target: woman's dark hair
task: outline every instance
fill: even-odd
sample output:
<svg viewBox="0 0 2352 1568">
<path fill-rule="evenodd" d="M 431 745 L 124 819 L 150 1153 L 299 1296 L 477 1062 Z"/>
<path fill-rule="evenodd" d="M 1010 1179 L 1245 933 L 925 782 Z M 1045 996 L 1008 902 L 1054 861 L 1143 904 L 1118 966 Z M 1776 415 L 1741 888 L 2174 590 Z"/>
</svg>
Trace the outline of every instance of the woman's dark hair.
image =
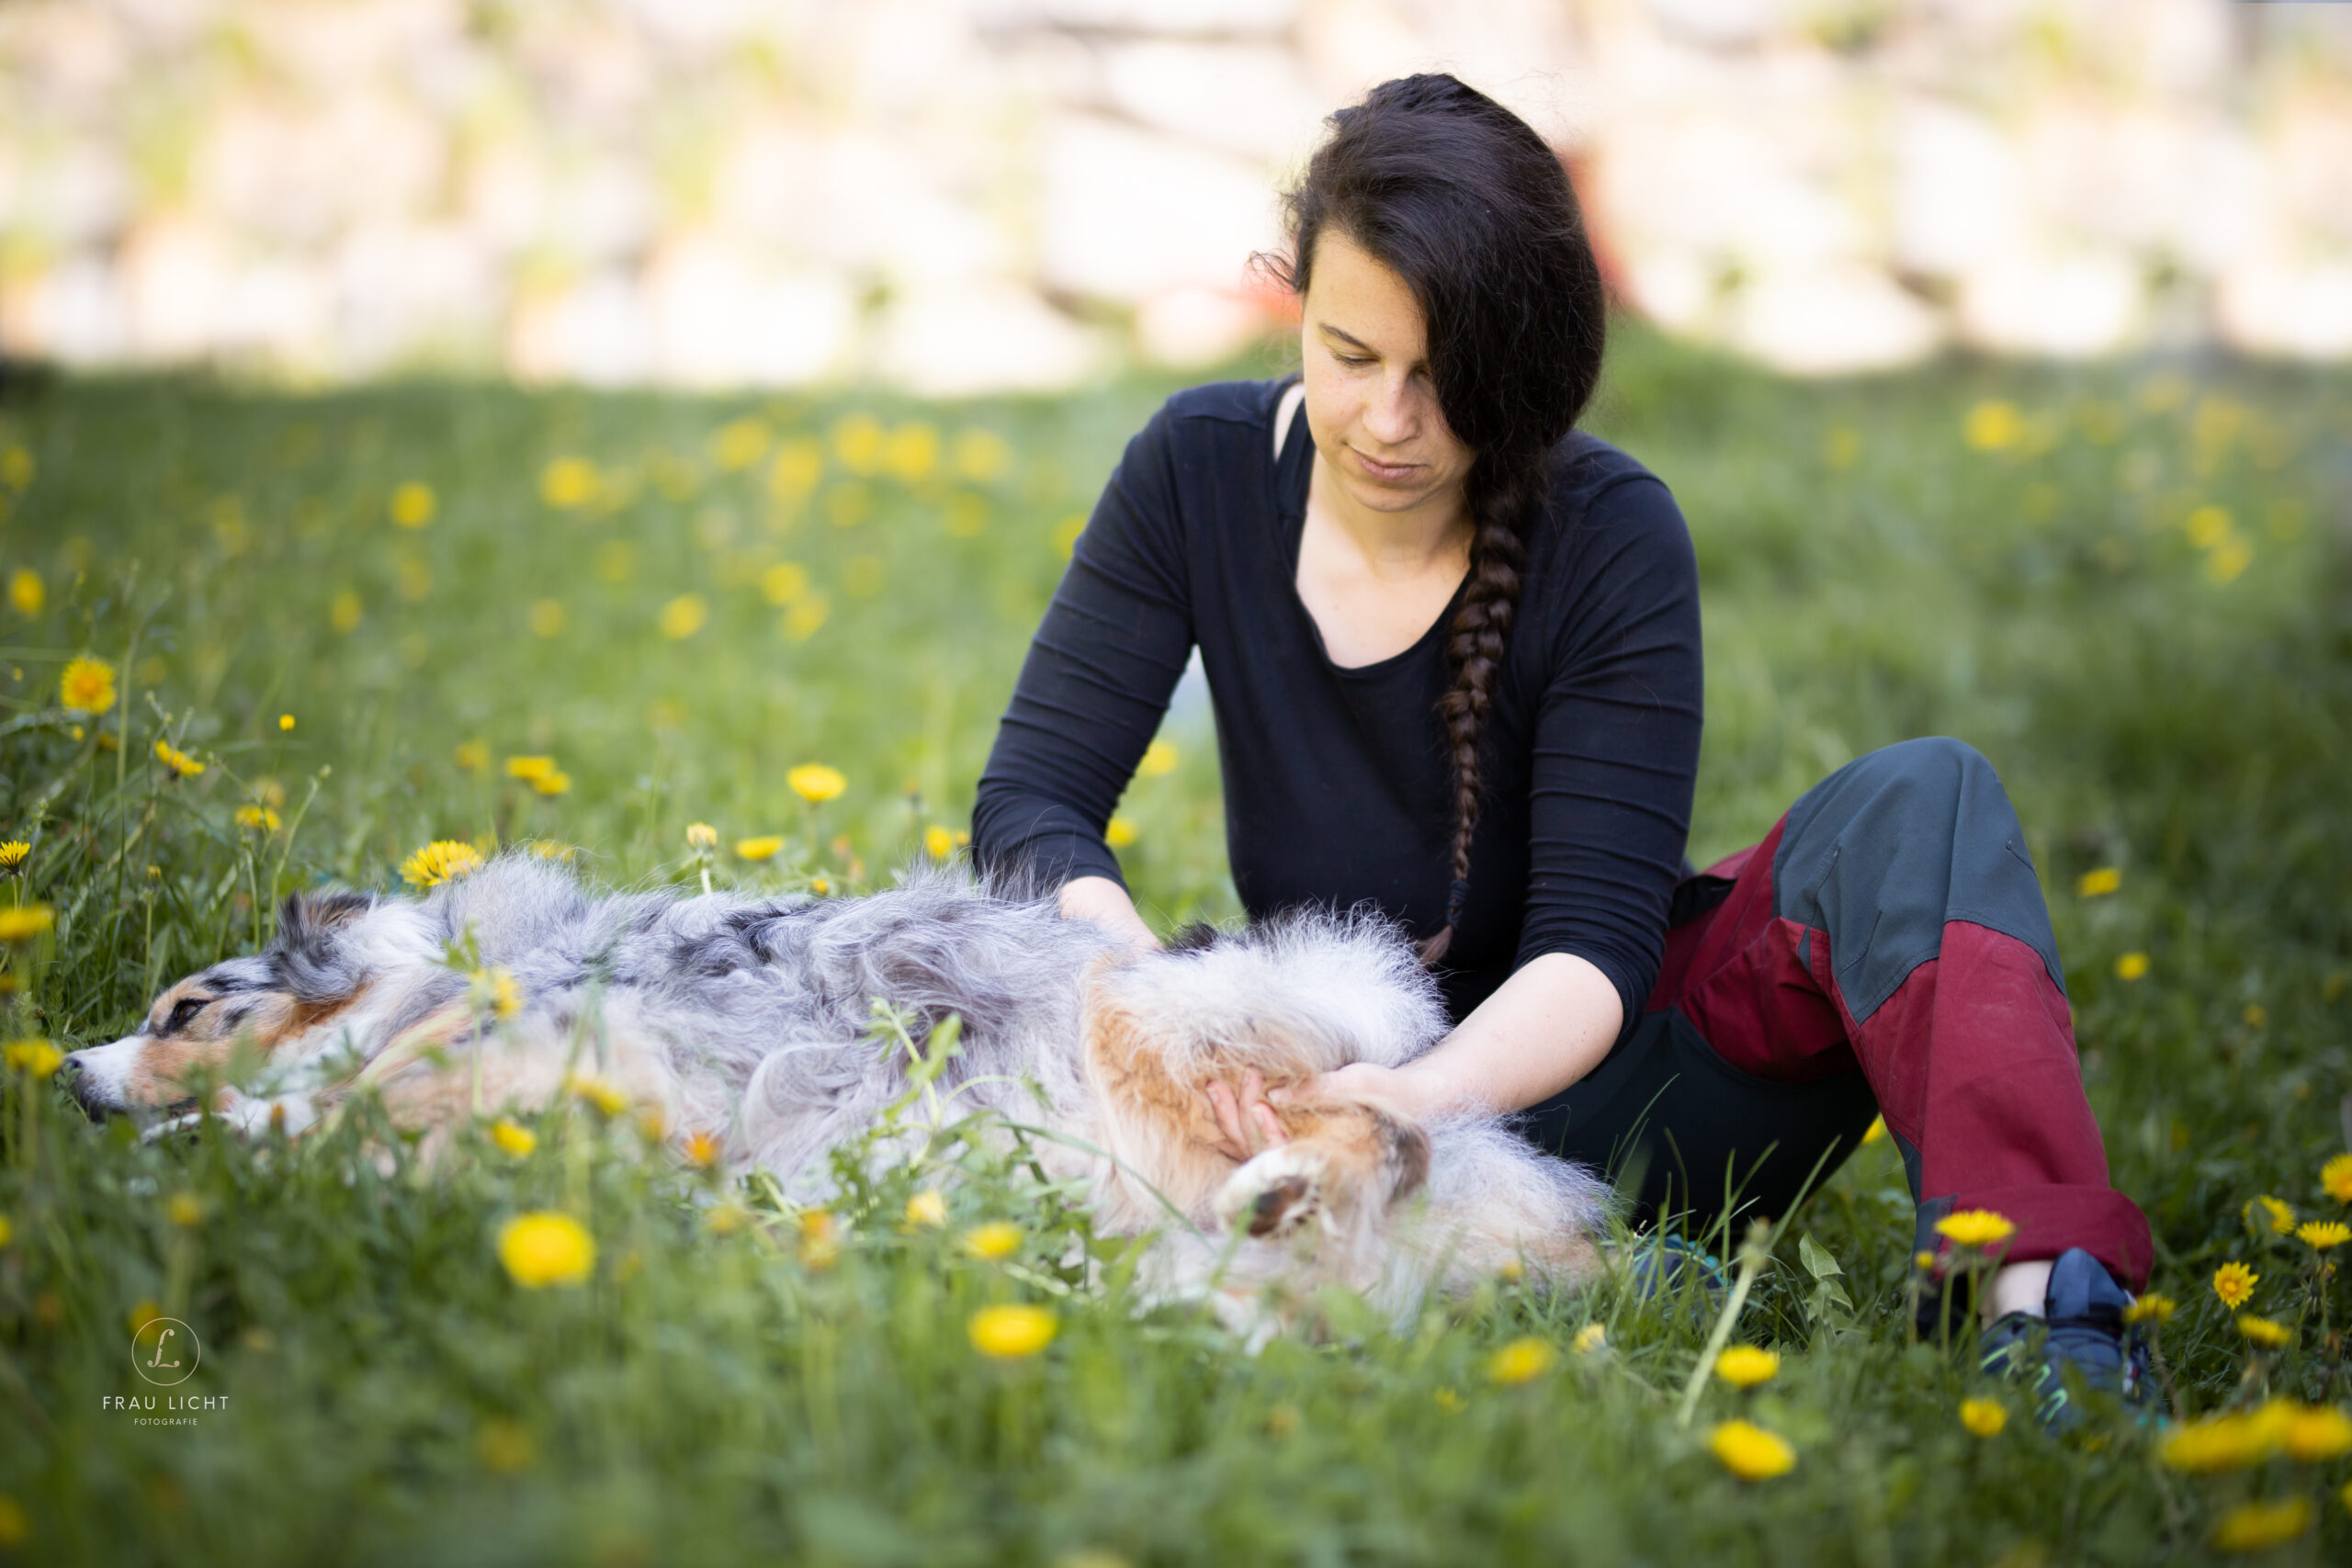
<svg viewBox="0 0 2352 1568">
<path fill-rule="evenodd" d="M 1332 130 L 1285 200 L 1289 254 L 1272 263 L 1277 277 L 1304 299 L 1321 235 L 1336 230 L 1403 279 L 1421 309 L 1436 395 L 1449 428 L 1474 455 L 1464 490 L 1473 533 L 1468 585 L 1447 647 L 1455 679 L 1442 704 L 1455 789 L 1455 826 L 1445 925 L 1422 945 L 1423 961 L 1433 965 L 1446 953 L 1464 905 L 1480 795 L 1480 739 L 1519 604 L 1528 533 L 1543 511 L 1552 449 L 1571 430 L 1597 386 L 1605 344 L 1605 303 L 1600 276 L 1574 193 L 1558 157 L 1520 117 L 1449 74 L 1421 74 L 1386 82 L 1329 119 Z"/>
</svg>

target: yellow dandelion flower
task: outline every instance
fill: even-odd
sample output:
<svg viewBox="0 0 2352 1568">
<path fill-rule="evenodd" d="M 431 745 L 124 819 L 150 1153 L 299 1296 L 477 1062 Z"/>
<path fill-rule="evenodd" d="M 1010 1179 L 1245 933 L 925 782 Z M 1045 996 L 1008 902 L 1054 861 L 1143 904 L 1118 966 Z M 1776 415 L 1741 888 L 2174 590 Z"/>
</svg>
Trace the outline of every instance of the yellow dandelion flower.
<svg viewBox="0 0 2352 1568">
<path fill-rule="evenodd" d="M 46 1079 L 57 1070 L 63 1059 L 63 1054 L 48 1039 L 37 1037 L 26 1037 L 9 1043 L 0 1049 L 0 1056 L 10 1068 L 24 1072 L 36 1080 Z"/>
<path fill-rule="evenodd" d="M 430 485 L 413 480 L 399 485 L 390 495 L 388 510 L 390 519 L 399 526 L 409 529 L 420 529 L 429 525 L 437 513 L 437 496 Z"/>
<path fill-rule="evenodd" d="M 30 846 L 28 842 L 21 840 L 9 840 L 0 843 L 0 873 L 14 874 L 21 868 L 29 855 Z"/>
<path fill-rule="evenodd" d="M 1605 1349 L 1607 1345 L 1606 1325 L 1597 1322 L 1589 1324 L 1580 1328 L 1570 1343 L 1572 1351 L 1580 1356 L 1589 1356 Z"/>
<path fill-rule="evenodd" d="M 2151 1322 L 2160 1325 L 2168 1321 L 2177 1312 L 2177 1302 L 2162 1293 L 2149 1292 L 2135 1299 L 2124 1311 L 2122 1318 L 2127 1325 Z"/>
<path fill-rule="evenodd" d="M 594 1108 L 607 1118 L 617 1117 L 627 1109 L 627 1096 L 616 1085 L 592 1074 L 575 1072 L 567 1076 L 564 1086 L 572 1095 Z"/>
<path fill-rule="evenodd" d="M 2242 1209 L 2242 1216 L 2249 1229 L 2256 1229 L 2265 1222 L 2275 1235 L 2291 1235 L 2297 1223 L 2295 1213 L 2291 1206 L 2272 1196 L 2263 1195 L 2248 1201 Z M 2264 1212 L 2262 1219 L 2258 1221 L 2254 1213 L 2257 1205 Z"/>
<path fill-rule="evenodd" d="M 28 944 L 51 929 L 54 923 L 54 910 L 44 903 L 0 908 L 0 945 L 18 945 Z"/>
<path fill-rule="evenodd" d="M 335 631 L 346 635 L 356 629 L 363 618 L 364 609 L 362 601 L 356 592 L 346 590 L 335 594 L 330 602 L 329 612 L 330 622 Z"/>
<path fill-rule="evenodd" d="M 2015 1235 L 2016 1224 L 2004 1215 L 1986 1210 L 1957 1211 L 1938 1223 L 1935 1228 L 1938 1234 L 1961 1247 L 1989 1248 Z"/>
<path fill-rule="evenodd" d="M 2267 1023 L 2267 1010 L 2261 1004 L 2249 1002 L 2242 1010 L 2242 1020 L 2250 1027 L 2259 1029 Z"/>
<path fill-rule="evenodd" d="M 1710 1434 L 1709 1449 L 1729 1472 L 1743 1481 L 1755 1482 L 1784 1474 L 1794 1467 L 1797 1458 L 1793 1446 L 1779 1435 L 1744 1420 L 1735 1420 L 1716 1426 Z"/>
<path fill-rule="evenodd" d="M 498 1256 L 515 1282 L 527 1289 L 576 1285 L 585 1280 L 593 1269 L 596 1255 L 595 1242 L 582 1224 L 568 1214 L 552 1211 L 537 1211 L 515 1216 L 502 1228 L 497 1244 Z"/>
<path fill-rule="evenodd" d="M 2352 1241 L 2352 1227 L 2341 1222 L 2329 1221 L 2307 1223 L 2298 1227 L 2295 1233 L 2298 1238 L 2315 1250 L 2324 1251 Z"/>
<path fill-rule="evenodd" d="M 560 600 L 542 597 L 532 602 L 526 613 L 526 625 L 532 634 L 542 638 L 551 638 L 560 635 L 566 624 L 566 612 Z"/>
<path fill-rule="evenodd" d="M 1148 777 L 1164 776 L 1172 773 L 1177 768 L 1181 760 L 1178 748 L 1166 739 L 1154 739 L 1147 749 L 1137 766 L 1138 774 Z"/>
<path fill-rule="evenodd" d="M 2006 1407 L 1997 1401 L 1987 1398 L 1970 1398 L 1962 1401 L 1959 1408 L 1959 1416 L 1965 1428 L 1979 1438 L 1992 1438 L 2004 1430 L 2007 1417 Z"/>
<path fill-rule="evenodd" d="M 44 581 L 39 572 L 28 568 L 18 568 L 12 573 L 9 582 L 9 597 L 11 604 L 20 615 L 28 617 L 39 615 L 45 606 L 46 596 Z"/>
<path fill-rule="evenodd" d="M 2352 1451 L 2352 1422 L 2340 1408 L 2332 1406 L 2299 1408 L 2290 1414 L 2284 1425 L 2282 1446 L 2289 1457 L 2300 1463 L 2325 1462 Z"/>
<path fill-rule="evenodd" d="M 1009 1222 L 998 1221 L 982 1224 L 968 1232 L 963 1239 L 963 1249 L 972 1257 L 985 1260 L 998 1260 L 1012 1255 L 1022 1244 L 1023 1234 L 1020 1226 Z"/>
<path fill-rule="evenodd" d="M 687 1135 L 683 1144 L 683 1151 L 689 1163 L 699 1168 L 707 1169 L 716 1166 L 723 1153 L 724 1140 L 720 1134 L 706 1130 L 696 1130 Z"/>
<path fill-rule="evenodd" d="M 736 854 L 746 861 L 762 862 L 773 858 L 785 844 L 784 837 L 777 835 L 762 835 L 739 840 L 735 846 Z"/>
<path fill-rule="evenodd" d="M 695 822 L 688 825 L 685 833 L 685 840 L 690 849 L 699 852 L 711 850 L 717 846 L 718 836 L 716 828 L 705 822 Z"/>
<path fill-rule="evenodd" d="M 238 826 L 266 833 L 277 831 L 282 824 L 277 812 L 266 807 L 250 804 L 238 808 L 233 817 Z"/>
<path fill-rule="evenodd" d="M 1012 448 L 1002 437 L 989 430 L 971 428 L 958 433 L 951 448 L 951 463 L 960 478 L 985 483 L 1000 478 L 1011 468 L 1014 456 Z"/>
<path fill-rule="evenodd" d="M 806 642 L 825 626 L 830 615 L 830 602 L 824 593 L 812 591 L 792 603 L 780 623 L 780 629 L 787 639 L 796 643 Z"/>
<path fill-rule="evenodd" d="M 131 1331 L 135 1334 L 158 1318 L 164 1315 L 159 1304 L 152 1299 L 141 1299 L 130 1309 L 126 1315 L 126 1321 Z"/>
<path fill-rule="evenodd" d="M 281 732 L 289 732 L 295 728 L 297 722 L 295 716 L 291 713 L 282 713 L 278 716 L 277 726 Z"/>
<path fill-rule="evenodd" d="M 599 487 L 598 470 L 591 461 L 576 457 L 562 457 L 550 461 L 542 469 L 539 481 L 539 492 L 544 503 L 557 510 L 575 510 L 588 505 L 595 499 Z"/>
<path fill-rule="evenodd" d="M 844 792 L 847 781 L 842 773 L 831 766 L 811 762 L 794 767 L 786 773 L 786 784 L 797 794 L 812 804 L 820 804 L 834 799 Z"/>
<path fill-rule="evenodd" d="M 487 766 L 489 759 L 488 746 L 481 741 L 468 741 L 458 744 L 453 752 L 453 760 L 456 766 L 464 772 L 477 772 Z"/>
<path fill-rule="evenodd" d="M 927 1189 L 915 1193 L 908 1200 L 904 1212 L 905 1224 L 910 1229 L 918 1227 L 937 1229 L 944 1227 L 948 1219 L 948 1211 L 944 1194 L 935 1189 Z"/>
<path fill-rule="evenodd" d="M 2241 1333 L 2249 1342 L 2267 1348 L 2279 1348 L 2290 1343 L 2294 1337 L 2291 1329 L 2271 1319 L 2249 1314 L 2237 1316 L 2234 1323 Z"/>
<path fill-rule="evenodd" d="M 1018 1359 L 1033 1356 L 1049 1345 L 1057 1333 L 1058 1322 L 1050 1309 L 1026 1304 L 993 1306 L 977 1313 L 968 1323 L 967 1335 L 974 1348 L 982 1354 L 996 1359 Z"/>
<path fill-rule="evenodd" d="M 1557 1353 L 1551 1342 L 1533 1337 L 1521 1337 L 1498 1348 L 1488 1359 L 1486 1371 L 1488 1381 L 1499 1386 L 1520 1386 L 1532 1382 L 1551 1371 L 1557 1359 Z"/>
<path fill-rule="evenodd" d="M 730 422 L 719 429 L 709 441 L 713 457 L 723 470 L 732 472 L 750 467 L 765 454 L 771 440 L 770 429 L 761 419 L 747 416 Z"/>
<path fill-rule="evenodd" d="M 2117 959 L 2114 971 L 2118 978 L 2126 982 L 2135 982 L 2144 977 L 2150 969 L 2150 960 L 2147 953 L 2135 951 L 2123 953 Z"/>
<path fill-rule="evenodd" d="M 164 763 L 170 776 L 175 779 L 198 775 L 206 771 L 206 765 L 174 746 L 167 740 L 158 739 L 154 748 L 155 758 Z"/>
<path fill-rule="evenodd" d="M 1131 848 L 1138 840 L 1140 834 L 1132 820 L 1123 816 L 1114 816 L 1109 820 L 1104 830 L 1104 842 L 1114 850 Z"/>
<path fill-rule="evenodd" d="M 116 702 L 116 673 L 114 668 L 104 660 L 82 655 L 69 661 L 61 678 L 61 700 L 63 707 L 79 712 L 96 714 L 110 710 Z"/>
<path fill-rule="evenodd" d="M 413 852 L 401 866 L 401 874 L 413 887 L 428 888 L 469 875 L 483 866 L 483 856 L 472 844 L 458 840 L 434 840 Z"/>
<path fill-rule="evenodd" d="M 1984 400 L 1974 404 L 1969 411 L 1963 423 L 1963 435 L 1967 446 L 1973 450 L 1988 452 L 2003 450 L 2023 441 L 2026 432 L 2024 417 L 2014 404 L 2001 400 Z"/>
<path fill-rule="evenodd" d="M 2267 1550 L 2301 1537 L 2310 1529 L 2314 1513 L 2310 1499 L 2299 1495 L 2268 1502 L 2248 1502 L 2232 1509 L 2217 1522 L 2211 1539 L 2216 1550 L 2232 1553 L 2250 1553 Z"/>
<path fill-rule="evenodd" d="M 1888 1134 L 1883 1115 L 1875 1117 L 1864 1133 L 1861 1139 L 1861 1146 L 1870 1146 L 1884 1140 Z"/>
<path fill-rule="evenodd" d="M 841 1243 L 841 1226 L 835 1216 L 826 1210 L 807 1210 L 799 1215 L 799 1258 L 804 1266 L 820 1270 L 830 1268 L 838 1258 Z"/>
<path fill-rule="evenodd" d="M 1716 1375 L 1737 1388 L 1747 1389 L 1770 1380 L 1777 1374 L 1781 1358 L 1775 1352 L 1748 1345 L 1736 1345 L 1725 1348 L 1718 1357 L 1714 1370 Z"/>
<path fill-rule="evenodd" d="M 510 777 L 528 784 L 551 775 L 557 771 L 554 758 L 543 755 L 516 755 L 506 758 L 504 764 L 505 773 Z"/>
<path fill-rule="evenodd" d="M 198 1200 L 192 1194 L 184 1191 L 173 1194 L 166 1206 L 167 1217 L 174 1225 L 185 1229 L 194 1229 L 202 1223 L 203 1208 Z"/>
<path fill-rule="evenodd" d="M 2250 1299 L 2260 1277 L 2243 1262 L 2232 1261 L 2219 1267 L 2212 1279 L 2212 1289 L 2223 1305 L 2233 1311 Z"/>
<path fill-rule="evenodd" d="M 2323 1165 L 2320 1175 L 2323 1187 L 2328 1195 L 2342 1203 L 2352 1203 L 2352 1152 L 2333 1156 Z"/>
<path fill-rule="evenodd" d="M 510 1020 L 522 1010 L 525 994 L 511 970 L 500 965 L 493 965 L 475 972 L 471 978 L 476 999 L 499 1021 Z"/>
<path fill-rule="evenodd" d="M 824 459 L 821 446 L 816 441 L 804 436 L 788 439 L 781 444 L 769 469 L 768 487 L 771 497 L 788 505 L 803 502 L 823 476 Z"/>
<path fill-rule="evenodd" d="M 13 1239 L 13 1223 L 6 1213 L 0 1213 L 0 1249 L 9 1246 Z"/>
<path fill-rule="evenodd" d="M 2188 1473 L 2209 1474 L 2250 1467 L 2267 1459 L 2283 1439 L 2283 1424 L 2261 1411 L 2209 1416 L 2183 1424 L 2169 1434 L 2159 1447 L 2158 1457 L 2166 1467 Z"/>
<path fill-rule="evenodd" d="M 557 770 L 542 775 L 530 781 L 531 787 L 535 793 L 542 796 L 552 797 L 562 795 L 570 791 L 572 782 L 569 773 Z"/>
<path fill-rule="evenodd" d="M 917 422 L 903 425 L 889 434 L 883 451 L 883 466 L 897 479 L 910 483 L 919 483 L 931 476 L 938 465 L 941 444 L 937 430 L 928 423 Z"/>
<path fill-rule="evenodd" d="M 833 889 L 830 877 L 820 874 L 810 878 L 808 885 L 808 891 L 817 897 L 828 897 Z"/>
<path fill-rule="evenodd" d="M 2098 897 L 2114 894 L 2120 886 L 2120 870 L 2113 867 L 2103 867 L 2084 874 L 2078 880 L 2076 886 L 2077 896 L 2086 898 Z"/>
<path fill-rule="evenodd" d="M 671 599 L 660 612 L 657 624 L 662 635 L 672 640 L 682 640 L 691 637 L 704 626 L 708 617 L 708 603 L 701 594 L 690 592 Z"/>
<path fill-rule="evenodd" d="M 803 597 L 810 588 L 810 575 L 806 567 L 795 562 L 781 562 L 765 569 L 760 580 L 761 592 L 769 603 L 780 608 L 789 606 Z"/>
<path fill-rule="evenodd" d="M 495 1474 L 514 1474 L 528 1469 L 536 1461 L 536 1450 L 528 1432 L 513 1421 L 494 1419 L 484 1423 L 477 1438 L 477 1454 L 484 1469 Z"/>
<path fill-rule="evenodd" d="M 535 1132 L 507 1118 L 501 1118 L 491 1126 L 489 1136 L 501 1149 L 518 1158 L 528 1156 L 536 1149 L 537 1139 Z"/>
<path fill-rule="evenodd" d="M 934 824 L 927 828 L 923 836 L 924 852 L 933 858 L 943 860 L 952 857 L 957 846 L 955 834 L 943 826 Z"/>
</svg>

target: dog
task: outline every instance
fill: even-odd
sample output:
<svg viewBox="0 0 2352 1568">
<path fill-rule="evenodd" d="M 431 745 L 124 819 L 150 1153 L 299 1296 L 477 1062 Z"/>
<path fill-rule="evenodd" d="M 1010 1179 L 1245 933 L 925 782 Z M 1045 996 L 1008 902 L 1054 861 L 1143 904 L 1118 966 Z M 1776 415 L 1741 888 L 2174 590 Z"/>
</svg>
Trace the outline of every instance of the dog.
<svg viewBox="0 0 2352 1568">
<path fill-rule="evenodd" d="M 1457 1293 L 1518 1268 L 1570 1286 L 1592 1273 L 1609 1191 L 1589 1171 L 1538 1153 L 1495 1115 L 1461 1114 L 1424 1125 L 1370 1100 L 1308 1099 L 1277 1108 L 1285 1138 L 1238 1166 L 1223 1152 L 1205 1084 L 1255 1069 L 1271 1088 L 1293 1088 L 1352 1061 L 1400 1066 L 1431 1046 L 1447 1027 L 1436 987 L 1401 932 L 1378 918 L 1298 914 L 1173 952 L 1140 953 L 1090 922 L 1060 919 L 1050 900 L 991 892 L 952 872 L 918 873 L 896 887 L 849 899 L 653 891 L 599 895 L 554 863 L 511 852 L 420 897 L 323 891 L 288 897 L 266 951 L 218 963 L 165 989 L 134 1034 L 68 1055 L 64 1081 L 89 1112 L 137 1114 L 164 1127 L 217 1115 L 249 1134 L 304 1133 L 356 1091 L 371 1088 L 430 1163 L 474 1117 L 546 1107 L 586 1075 L 708 1156 L 731 1175 L 766 1171 L 792 1201 L 821 1205 L 831 1193 L 829 1153 L 866 1134 L 912 1083 L 910 1050 L 876 1047 L 876 1004 L 894 1010 L 917 1051 L 953 1016 L 961 1028 L 932 1086 L 950 1120 L 982 1111 L 1036 1128 L 1049 1174 L 1086 1178 L 1098 1228 L 1154 1235 L 1148 1283 L 1171 1297 L 1211 1297 L 1227 1321 L 1254 1333 L 1326 1284 L 1340 1284 L 1406 1317 L 1432 1288 Z M 251 1088 L 219 1087 L 240 1045 L 261 1067 Z"/>
</svg>

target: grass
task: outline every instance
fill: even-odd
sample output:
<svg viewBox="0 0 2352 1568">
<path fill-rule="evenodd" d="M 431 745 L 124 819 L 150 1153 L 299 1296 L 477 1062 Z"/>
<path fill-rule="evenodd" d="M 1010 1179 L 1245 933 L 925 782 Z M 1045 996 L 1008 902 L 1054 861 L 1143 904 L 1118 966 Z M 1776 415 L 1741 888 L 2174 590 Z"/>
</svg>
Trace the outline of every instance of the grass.
<svg viewBox="0 0 2352 1568">
<path fill-rule="evenodd" d="M 1690 1427 L 1674 1417 L 1713 1324 L 1612 1285 L 1555 1300 L 1508 1280 L 1395 1332 L 1344 1299 L 1322 1303 L 1325 1334 L 1249 1355 L 1194 1316 L 1136 1303 L 1125 1253 L 1023 1167 L 942 1137 L 924 1168 L 852 1168 L 833 1242 L 754 1190 L 718 1195 L 585 1106 L 550 1111 L 520 1157 L 480 1138 L 428 1182 L 366 1122 L 295 1144 L 150 1143 L 84 1122 L 22 1052 L 0 1110 L 0 1548 L 39 1562 L 1062 1562 L 1616 1561 L 2127 1562 L 2201 1559 L 2237 1504 L 2304 1497 L 2317 1512 L 2280 1561 L 2338 1560 L 2352 1544 L 2345 1457 L 2183 1475 L 2159 1461 L 2160 1430 L 2109 1417 L 2061 1444 L 1939 1346 L 1908 1343 L 1910 1204 L 1886 1144 L 1866 1149 L 1777 1235 L 1733 1337 L 1781 1351 L 1779 1375 L 1747 1394 L 1710 1382 Z M 266 938 L 277 895 L 323 880 L 382 888 L 429 839 L 561 842 L 598 879 L 869 886 L 962 827 L 997 714 L 1092 491 L 1166 387 L 1137 381 L 1065 400 L 931 408 L 882 397 L 715 400 L 409 384 L 304 397 L 144 377 L 35 385 L 0 404 L 0 835 L 32 846 L 0 905 L 48 905 L 55 929 L 11 953 L 3 1034 L 88 1043 L 124 1031 L 160 983 Z M 2352 1132 L 2346 770 L 2352 758 L 2352 377 L 2197 363 L 2066 371 L 1967 365 L 1865 383 L 1793 386 L 1627 334 L 1594 422 L 1669 480 L 1692 524 L 1704 582 L 1710 711 L 1691 854 L 1700 862 L 1754 840 L 1815 778 L 1861 750 L 1917 733 L 1960 734 L 1991 756 L 2018 800 L 2052 904 L 2115 1179 L 2155 1224 L 2167 1360 L 2187 1411 L 2347 1398 L 2338 1324 L 2352 1298 L 2250 1200 L 2336 1218 L 2317 1172 Z M 1233 915 L 1205 707 L 1182 696 L 1167 725 L 1174 763 L 1129 792 L 1125 863 L 1155 919 Z M 105 1400 L 151 1391 L 129 1366 L 131 1318 L 162 1310 L 202 1338 L 194 1427 L 143 1427 Z M 578 1216 L 598 1252 L 585 1284 L 523 1290 L 499 1264 L 502 1225 L 537 1209 Z M 1709 1428 L 1741 1413 L 1794 1444 L 1790 1474 L 1743 1483 L 1707 1450 Z M 1012 1301 L 1057 1314 L 1049 1348 L 1001 1362 L 974 1351 L 971 1314 Z M 2208 1282 L 2233 1258 L 2260 1273 L 2250 1309 L 2290 1325 L 2285 1349 L 2251 1351 Z M 115 668 L 118 700 L 96 716 L 60 706 L 63 666 L 84 653 Z M 976 1258 L 958 1239 L 989 1219 L 1023 1227 L 1011 1258 Z M 847 790 L 812 806 L 785 782 L 809 761 L 841 769 Z M 2007 1429 L 1980 1439 L 1955 1415 L 1971 1392 L 2006 1400 Z M 907 1200 L 931 1185 L 948 1194 L 944 1226 L 907 1225 Z M 562 794 L 507 776 L 514 755 L 551 757 Z M 1804 1246 L 1837 1261 L 1850 1313 L 1819 1291 Z M 786 845 L 758 863 L 730 846 L 772 832 Z M 159 738 L 205 766 L 172 780 Z"/>
</svg>

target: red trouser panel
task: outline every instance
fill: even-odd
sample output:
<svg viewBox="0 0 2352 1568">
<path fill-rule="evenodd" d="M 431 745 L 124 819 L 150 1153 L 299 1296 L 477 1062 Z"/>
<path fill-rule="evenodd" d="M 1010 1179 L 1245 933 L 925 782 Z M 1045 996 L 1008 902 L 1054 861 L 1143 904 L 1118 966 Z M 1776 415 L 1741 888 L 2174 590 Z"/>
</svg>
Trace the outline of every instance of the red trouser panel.
<svg viewBox="0 0 2352 1568">
<path fill-rule="evenodd" d="M 1758 845 L 1706 871 L 1734 883 L 1721 904 L 1670 931 L 1651 1010 L 1679 1006 L 1719 1056 L 1742 1070 L 1770 1081 L 1805 1083 L 1860 1066 L 1890 1129 L 1920 1154 L 1920 1197 L 2002 1213 L 2019 1227 L 2006 1255 L 2012 1262 L 2052 1258 L 2082 1246 L 2136 1290 L 2144 1283 L 2154 1255 L 2146 1221 L 2135 1204 L 2109 1187 L 2101 1135 L 2084 1095 L 2068 1007 L 2039 953 L 2027 943 L 1967 920 L 1945 924 L 1939 957 L 1918 965 L 1865 1022 L 1856 1023 L 1837 985 L 1826 931 L 1779 917 L 1771 874 L 1785 819 Z"/>
</svg>

